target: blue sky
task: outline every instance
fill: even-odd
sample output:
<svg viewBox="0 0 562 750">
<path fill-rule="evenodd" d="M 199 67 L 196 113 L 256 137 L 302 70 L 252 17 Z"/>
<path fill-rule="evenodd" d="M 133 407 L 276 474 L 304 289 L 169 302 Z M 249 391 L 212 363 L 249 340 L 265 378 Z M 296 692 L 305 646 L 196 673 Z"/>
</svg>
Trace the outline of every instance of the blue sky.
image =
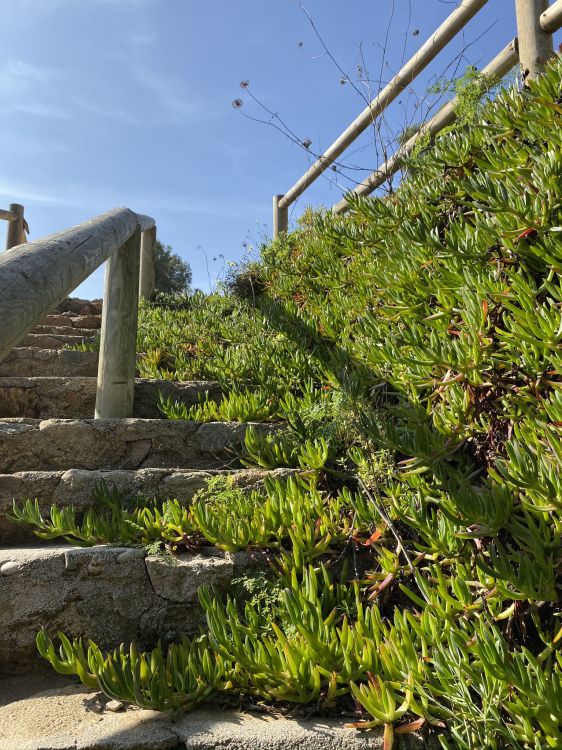
<svg viewBox="0 0 562 750">
<path fill-rule="evenodd" d="M 25 205 L 32 239 L 71 226 L 120 204 L 155 217 L 162 239 L 192 265 L 195 287 L 210 288 L 226 262 L 241 259 L 244 243 L 257 244 L 271 232 L 271 196 L 286 191 L 305 170 L 311 156 L 271 126 L 255 123 L 244 116 L 271 118 L 238 84 L 249 79 L 251 92 L 317 152 L 326 147 L 364 107 L 369 85 L 357 80 L 357 65 L 364 66 L 373 81 L 387 80 L 453 9 L 456 3 L 439 0 L 302 0 L 320 33 L 349 80 L 341 84 L 342 74 L 325 52 L 298 0 L 15 0 L 2 8 L 3 29 L 0 57 L 0 207 L 19 201 Z M 388 114 L 385 135 L 398 131 L 409 118 L 419 119 L 424 112 L 426 87 L 446 70 L 462 72 L 468 63 L 484 64 L 515 35 L 513 0 L 492 0 L 428 71 Z M 307 204 L 331 205 L 352 182 L 330 172 L 330 179 L 320 179 L 294 207 L 293 220 Z M 372 170 L 378 165 L 372 134 L 367 134 L 348 158 L 350 164 Z M 79 291 L 86 297 L 100 296 L 102 285 L 101 269 Z M 233 108 L 232 101 L 240 97 L 245 101 L 240 111 Z M 353 179 L 362 179 L 367 172 L 349 171 Z"/>
</svg>

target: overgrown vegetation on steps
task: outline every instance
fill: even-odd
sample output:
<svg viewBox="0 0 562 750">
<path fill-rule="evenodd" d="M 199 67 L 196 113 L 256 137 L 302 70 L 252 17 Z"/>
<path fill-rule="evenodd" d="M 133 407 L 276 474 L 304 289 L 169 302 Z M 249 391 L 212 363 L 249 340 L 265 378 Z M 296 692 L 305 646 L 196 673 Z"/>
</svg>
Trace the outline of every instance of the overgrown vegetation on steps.
<svg viewBox="0 0 562 750">
<path fill-rule="evenodd" d="M 542 749 L 562 747 L 562 316 L 562 62 L 557 58 L 528 92 L 506 91 L 478 114 L 478 122 L 440 137 L 408 167 L 408 180 L 385 198 L 356 200 L 349 216 L 308 215 L 298 231 L 263 248 L 261 260 L 231 294 L 187 297 L 181 310 L 159 305 L 144 307 L 140 335 L 143 376 L 219 379 L 225 392 L 255 392 L 261 409 L 264 393 L 272 400 L 268 418 L 282 416 L 288 427 L 266 445 L 249 444 L 249 457 L 267 453 L 267 464 L 290 465 L 295 460 L 278 445 L 289 434 L 296 445 L 323 440 L 326 448 L 318 465 L 311 453 L 308 478 L 265 487 L 266 501 L 229 496 L 215 486 L 192 512 L 206 538 L 227 549 L 248 545 L 273 548 L 272 584 L 244 603 L 200 592 L 209 630 L 198 639 L 144 655 L 127 646 L 111 655 L 63 638 L 59 656 L 46 634 L 38 635 L 39 650 L 60 672 L 73 673 L 109 695 L 152 708 L 189 708 L 213 693 L 242 694 L 276 702 L 309 704 L 325 710 L 364 712 L 365 726 L 384 725 L 387 748 L 395 734 L 425 725 L 446 748 Z M 236 399 L 227 397 L 224 414 L 234 419 Z M 163 406 L 169 417 L 183 416 L 182 407 Z M 216 511 L 230 523 L 212 524 Z M 295 409 L 277 409 L 294 398 Z"/>
</svg>

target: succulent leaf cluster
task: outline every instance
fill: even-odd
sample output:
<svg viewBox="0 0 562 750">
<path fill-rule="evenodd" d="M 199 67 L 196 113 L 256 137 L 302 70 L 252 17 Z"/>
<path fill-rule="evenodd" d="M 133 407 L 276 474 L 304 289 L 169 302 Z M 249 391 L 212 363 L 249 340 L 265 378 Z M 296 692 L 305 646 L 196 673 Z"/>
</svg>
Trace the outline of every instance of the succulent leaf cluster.
<svg viewBox="0 0 562 750">
<path fill-rule="evenodd" d="M 199 535 L 225 550 L 269 549 L 280 594 L 267 604 L 200 591 L 208 626 L 200 638 L 141 655 L 125 647 L 108 656 L 63 636 L 59 655 L 46 634 L 39 635 L 39 649 L 59 671 L 71 671 L 115 697 L 157 708 L 192 707 L 216 691 L 254 696 L 270 701 L 352 709 L 361 727 L 383 726 L 387 749 L 395 735 L 417 729 L 436 734 L 443 749 L 544 750 L 562 745 L 562 61 L 558 56 L 527 90 L 506 89 L 478 111 L 477 120 L 437 137 L 407 162 L 407 177 L 393 193 L 373 198 L 350 198 L 352 209 L 345 217 L 310 211 L 295 231 L 262 248 L 260 264 L 252 267 L 253 295 L 193 295 L 187 309 L 145 305 L 140 319 L 141 374 L 153 377 L 218 379 L 226 397 L 191 408 L 161 402 L 169 418 L 285 421 L 286 425 L 266 435 L 248 429 L 244 461 L 266 468 L 295 467 L 304 475 L 251 494 L 209 488 L 186 512 L 183 533 Z M 44 533 L 99 540 L 106 527 L 87 516 L 80 527 L 68 509 L 44 522 L 33 503 L 14 512 Z M 122 539 L 147 523 L 142 513 L 124 526 L 106 513 L 104 524 Z"/>
</svg>

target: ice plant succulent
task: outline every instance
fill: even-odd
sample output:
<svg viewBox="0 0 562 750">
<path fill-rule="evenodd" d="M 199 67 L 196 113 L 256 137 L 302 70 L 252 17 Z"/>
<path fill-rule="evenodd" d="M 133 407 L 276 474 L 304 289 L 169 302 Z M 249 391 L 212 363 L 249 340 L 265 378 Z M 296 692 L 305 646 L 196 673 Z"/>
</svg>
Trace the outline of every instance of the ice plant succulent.
<svg viewBox="0 0 562 750">
<path fill-rule="evenodd" d="M 95 645 L 65 638 L 58 652 L 45 633 L 37 638 L 41 652 L 59 671 L 74 673 L 113 696 L 151 708 L 191 708 L 219 691 L 275 702 L 296 702 L 339 712 L 361 708 L 361 726 L 381 726 L 388 749 L 400 733 L 437 731 L 443 750 L 545 750 L 562 746 L 562 230 L 561 58 L 556 57 L 525 92 L 509 87 L 455 128 L 417 150 L 404 166 L 406 177 L 392 194 L 366 199 L 350 198 L 352 210 L 345 216 L 307 210 L 296 230 L 261 248 L 260 259 L 238 269 L 245 282 L 208 296 L 197 293 L 175 305 L 170 301 L 143 304 L 139 328 L 140 371 L 147 378 L 218 380 L 224 398 L 190 407 L 161 401 L 170 418 L 279 420 L 269 433 L 248 428 L 243 454 L 232 459 L 267 470 L 286 466 L 303 477 L 249 492 L 212 484 L 191 505 L 141 503 L 140 509 L 98 508 L 83 516 L 59 507 L 46 519 L 34 503 L 16 507 L 13 516 L 47 538 L 138 543 L 148 538 L 187 554 L 198 540 L 268 558 L 273 582 L 265 607 L 259 598 L 200 591 L 206 626 L 200 637 L 140 655 L 127 645 L 104 656 Z"/>
</svg>

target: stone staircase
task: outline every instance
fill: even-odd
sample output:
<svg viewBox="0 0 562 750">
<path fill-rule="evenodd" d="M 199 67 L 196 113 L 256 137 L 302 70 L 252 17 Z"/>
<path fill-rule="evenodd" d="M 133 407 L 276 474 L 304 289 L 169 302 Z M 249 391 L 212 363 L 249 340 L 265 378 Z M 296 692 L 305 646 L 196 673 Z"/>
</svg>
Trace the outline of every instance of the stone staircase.
<svg viewBox="0 0 562 750">
<path fill-rule="evenodd" d="M 61 542 L 43 543 L 26 528 L 14 525 L 6 517 L 14 500 L 38 499 L 41 511 L 47 513 L 52 505 L 72 505 L 81 513 L 93 505 L 96 486 L 103 481 L 121 492 L 125 501 L 138 495 L 188 502 L 210 477 L 228 472 L 240 486 L 255 486 L 268 475 L 285 476 L 290 470 L 267 471 L 240 468 L 238 458 L 247 425 L 232 423 L 204 423 L 161 420 L 155 399 L 159 391 L 191 405 L 205 390 L 218 397 L 219 389 L 215 383 L 186 383 L 136 379 L 133 418 L 92 420 L 96 396 L 97 352 L 64 350 L 64 344 L 83 342 L 95 337 L 101 323 L 101 302 L 68 299 L 0 363 L 0 750 L 213 750 L 221 746 L 236 750 L 361 750 L 382 746 L 381 731 L 362 734 L 343 728 L 343 720 L 307 719 L 302 712 L 290 719 L 256 706 L 257 714 L 207 706 L 180 719 L 133 708 L 113 714 L 105 696 L 83 688 L 75 678 L 57 676 L 36 652 L 35 635 L 40 628 L 94 639 L 104 650 L 134 640 L 141 649 L 199 632 L 204 620 L 196 598 L 199 587 L 207 583 L 226 590 L 233 579 L 257 564 L 244 552 L 229 555 L 213 547 L 203 547 L 195 554 L 178 556 L 172 565 L 161 555 L 148 555 L 144 549 L 104 545 L 83 548 Z M 412 733 L 398 740 L 396 747 L 420 750 L 429 745 Z M 258 429 L 271 429 L 266 425 L 253 425 Z"/>
<path fill-rule="evenodd" d="M 106 649 L 134 639 L 141 648 L 152 647 L 160 637 L 166 640 L 197 632 L 202 620 L 197 604 L 197 589 L 206 582 L 225 587 L 247 564 L 246 554 L 232 555 L 204 547 L 199 554 L 181 557 L 172 566 L 160 556 L 146 556 L 144 550 L 102 546 L 83 548 L 62 543 L 43 543 L 26 528 L 10 523 L 6 516 L 14 499 L 38 498 L 42 512 L 47 513 L 52 505 L 73 505 L 80 513 L 92 506 L 96 486 L 103 481 L 129 498 L 139 494 L 160 499 L 175 498 L 187 503 L 212 475 L 227 472 L 241 485 L 259 483 L 267 472 L 240 468 L 238 458 L 247 425 L 231 423 L 204 423 L 161 419 L 156 403 L 158 391 L 191 405 L 206 391 L 218 397 L 218 385 L 208 382 L 190 383 L 137 379 L 133 418 L 92 420 L 96 393 L 97 352 L 64 350 L 63 345 L 88 341 L 95 337 L 101 325 L 101 302 L 68 299 L 0 363 L 0 602 L 0 672 L 19 673 L 44 667 L 33 642 L 38 628 L 91 637 Z"/>
</svg>

